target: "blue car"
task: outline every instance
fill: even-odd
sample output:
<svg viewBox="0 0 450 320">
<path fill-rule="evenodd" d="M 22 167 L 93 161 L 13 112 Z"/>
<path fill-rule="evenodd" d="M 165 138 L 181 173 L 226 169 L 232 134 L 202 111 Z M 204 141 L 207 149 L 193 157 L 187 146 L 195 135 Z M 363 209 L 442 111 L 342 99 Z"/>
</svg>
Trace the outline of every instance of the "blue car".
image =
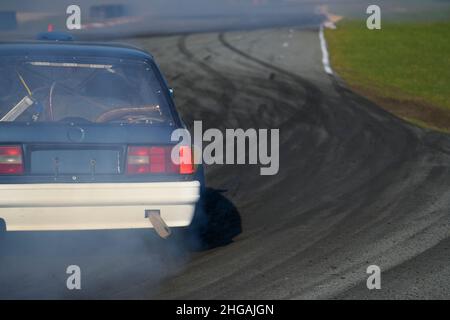
<svg viewBox="0 0 450 320">
<path fill-rule="evenodd" d="M 134 47 L 110 44 L 74 42 L 70 37 L 52 37 L 51 33 L 41 37 L 44 41 L 0 43 L 0 216 L 9 231 L 84 230 L 153 228 L 164 238 L 170 235 L 170 228 L 190 226 L 204 181 L 202 168 L 194 166 L 193 161 L 174 162 L 171 153 L 178 142 L 170 140 L 173 131 L 185 127 L 175 108 L 171 92 L 151 55 Z M 191 146 L 181 146 L 178 151 L 183 160 L 192 156 Z"/>
</svg>

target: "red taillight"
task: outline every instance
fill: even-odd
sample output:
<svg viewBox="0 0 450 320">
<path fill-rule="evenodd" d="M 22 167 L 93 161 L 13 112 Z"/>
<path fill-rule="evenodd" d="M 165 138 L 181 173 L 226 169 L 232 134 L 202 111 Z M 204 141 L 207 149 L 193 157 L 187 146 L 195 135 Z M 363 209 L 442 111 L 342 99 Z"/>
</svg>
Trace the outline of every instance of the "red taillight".
<svg viewBox="0 0 450 320">
<path fill-rule="evenodd" d="M 166 158 L 167 148 L 161 147 L 152 147 L 150 148 L 149 159 L 150 173 L 165 173 L 170 160 L 170 157 L 168 162 Z"/>
<path fill-rule="evenodd" d="M 19 146 L 0 146 L 0 174 L 7 175 L 16 175 L 24 173 L 23 161 L 22 156 L 22 148 Z"/>
<path fill-rule="evenodd" d="M 180 174 L 193 174 L 195 170 L 195 167 L 193 161 L 193 157 L 192 150 L 190 147 L 186 146 L 181 146 L 180 149 L 180 161 L 179 170 Z"/>
<path fill-rule="evenodd" d="M 131 146 L 128 148 L 127 167 L 127 174 L 134 174 L 192 174 L 196 171 L 192 159 L 192 152 L 190 147 L 180 147 L 180 165 L 174 164 L 171 159 L 172 147 L 168 146 L 154 146 L 150 147 L 136 146 Z"/>
</svg>

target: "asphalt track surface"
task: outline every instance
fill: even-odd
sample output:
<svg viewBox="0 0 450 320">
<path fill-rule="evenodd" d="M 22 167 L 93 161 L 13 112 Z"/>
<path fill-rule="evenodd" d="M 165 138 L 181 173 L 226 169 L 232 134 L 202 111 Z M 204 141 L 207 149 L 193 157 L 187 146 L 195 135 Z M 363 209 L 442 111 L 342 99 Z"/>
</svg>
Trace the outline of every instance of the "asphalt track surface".
<svg viewBox="0 0 450 320">
<path fill-rule="evenodd" d="M 353 93 L 338 79 L 327 75 L 322 68 L 318 29 L 281 28 L 255 31 L 216 33 L 133 39 L 132 42 L 152 52 L 175 91 L 177 107 L 189 126 L 195 120 L 202 120 L 204 128 L 280 128 L 280 172 L 274 176 L 259 176 L 259 166 L 211 166 L 206 169 L 210 196 L 208 211 L 210 232 L 206 234 L 211 248 L 193 251 L 186 250 L 184 241 L 162 242 L 149 231 L 81 233 L 36 233 L 3 235 L 0 251 L 0 298 L 119 298 L 256 299 L 378 298 L 387 299 L 410 298 L 450 299 L 450 239 L 449 188 L 450 140 L 448 136 L 418 129 L 392 116 L 364 98 Z M 65 267 L 77 263 L 82 269 L 82 291 L 68 291 L 65 287 Z M 368 265 L 379 265 L 382 271 L 382 289 L 369 291 L 366 287 Z"/>
</svg>

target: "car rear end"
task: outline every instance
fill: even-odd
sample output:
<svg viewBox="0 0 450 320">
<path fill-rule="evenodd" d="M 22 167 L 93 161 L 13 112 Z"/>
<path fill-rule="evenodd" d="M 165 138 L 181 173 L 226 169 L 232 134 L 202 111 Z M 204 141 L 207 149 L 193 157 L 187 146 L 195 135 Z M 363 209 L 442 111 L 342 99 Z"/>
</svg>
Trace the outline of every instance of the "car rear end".
<svg viewBox="0 0 450 320">
<path fill-rule="evenodd" d="M 116 48 L 49 44 L 44 48 L 40 44 L 24 58 L 23 47 L 19 45 L 0 45 L 2 75 L 10 75 L 0 93 L 0 219 L 4 220 L 7 231 L 82 230 L 157 228 L 161 236 L 167 228 L 188 226 L 192 221 L 203 183 L 202 172 L 191 162 L 192 154 L 190 145 L 177 146 L 171 139 L 172 131 L 183 127 L 170 96 L 170 92 L 152 58 L 137 50 Z M 174 148 L 182 160 L 178 164 L 171 159 Z"/>
</svg>

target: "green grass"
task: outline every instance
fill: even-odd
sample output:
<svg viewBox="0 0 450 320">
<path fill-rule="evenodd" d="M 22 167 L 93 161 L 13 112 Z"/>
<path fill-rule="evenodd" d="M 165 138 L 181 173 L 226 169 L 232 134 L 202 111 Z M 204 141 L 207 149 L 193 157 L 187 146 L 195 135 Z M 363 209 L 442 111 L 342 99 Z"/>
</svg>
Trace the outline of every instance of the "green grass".
<svg viewBox="0 0 450 320">
<path fill-rule="evenodd" d="M 446 130 L 450 129 L 450 22 L 416 23 L 407 22 L 403 23 L 382 23 L 382 30 L 368 30 L 364 21 L 343 21 L 338 24 L 337 30 L 326 30 L 326 36 L 331 56 L 331 62 L 334 69 L 355 90 L 365 94 L 400 117 L 411 119 L 416 123 L 421 123 Z M 449 123 L 443 121 L 442 114 L 448 115 Z"/>
</svg>

